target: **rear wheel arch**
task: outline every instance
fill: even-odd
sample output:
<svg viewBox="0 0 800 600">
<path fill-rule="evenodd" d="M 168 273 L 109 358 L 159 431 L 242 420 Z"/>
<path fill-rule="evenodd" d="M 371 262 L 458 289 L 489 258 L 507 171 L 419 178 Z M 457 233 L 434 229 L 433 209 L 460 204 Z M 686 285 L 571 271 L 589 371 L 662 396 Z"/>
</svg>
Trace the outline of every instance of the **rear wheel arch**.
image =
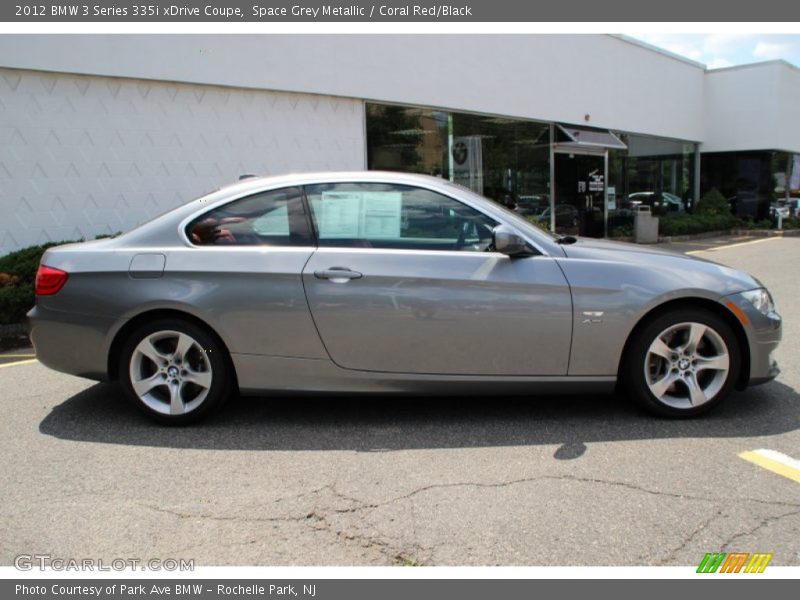
<svg viewBox="0 0 800 600">
<path fill-rule="evenodd" d="M 217 342 L 225 351 L 225 356 L 230 372 L 233 376 L 235 389 L 238 389 L 238 382 L 235 368 L 232 361 L 230 351 L 221 336 L 206 322 L 190 313 L 174 309 L 153 309 L 139 314 L 128 320 L 115 335 L 109 349 L 107 360 L 107 372 L 110 380 L 117 380 L 119 376 L 119 364 L 121 352 L 130 336 L 146 323 L 162 319 L 175 319 L 187 322 L 202 328 L 210 335 L 214 337 Z"/>
<path fill-rule="evenodd" d="M 735 388 L 741 390 L 747 386 L 750 376 L 750 349 L 746 333 L 742 325 L 732 312 L 719 303 L 705 298 L 692 297 L 670 300 L 653 308 L 640 318 L 627 337 L 620 359 L 618 367 L 618 381 L 624 377 L 623 371 L 627 362 L 629 352 L 633 342 L 644 328 L 654 320 L 669 312 L 684 309 L 704 309 L 723 319 L 732 329 L 739 345 L 739 352 L 741 358 L 739 376 Z"/>
</svg>

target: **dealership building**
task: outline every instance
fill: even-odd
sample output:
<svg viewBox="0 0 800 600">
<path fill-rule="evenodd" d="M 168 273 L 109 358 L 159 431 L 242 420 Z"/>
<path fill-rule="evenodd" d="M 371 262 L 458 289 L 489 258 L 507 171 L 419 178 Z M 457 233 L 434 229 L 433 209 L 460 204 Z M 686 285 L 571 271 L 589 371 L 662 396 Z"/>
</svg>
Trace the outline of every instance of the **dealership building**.
<svg viewBox="0 0 800 600">
<path fill-rule="evenodd" d="M 309 171 L 379 169 L 423 173 L 451 179 L 561 231 L 601 237 L 625 233 L 642 204 L 660 213 L 690 211 L 706 191 L 718 188 L 741 218 L 768 219 L 771 205 L 800 188 L 800 69 L 780 60 L 715 70 L 626 38 L 604 35 L 2 35 L 0 47 L 0 254 L 37 243 L 84 238 L 127 230 L 153 216 L 250 173 L 267 175 Z"/>
</svg>

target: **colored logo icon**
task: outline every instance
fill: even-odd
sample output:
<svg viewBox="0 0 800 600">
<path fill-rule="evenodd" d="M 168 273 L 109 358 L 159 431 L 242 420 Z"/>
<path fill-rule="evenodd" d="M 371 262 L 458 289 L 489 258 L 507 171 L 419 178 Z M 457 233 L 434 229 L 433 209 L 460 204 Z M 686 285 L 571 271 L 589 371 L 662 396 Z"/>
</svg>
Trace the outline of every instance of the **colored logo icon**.
<svg viewBox="0 0 800 600">
<path fill-rule="evenodd" d="M 763 573 L 767 566 L 773 558 L 773 554 L 763 553 L 706 553 L 699 565 L 696 572 L 701 573 Z"/>
</svg>

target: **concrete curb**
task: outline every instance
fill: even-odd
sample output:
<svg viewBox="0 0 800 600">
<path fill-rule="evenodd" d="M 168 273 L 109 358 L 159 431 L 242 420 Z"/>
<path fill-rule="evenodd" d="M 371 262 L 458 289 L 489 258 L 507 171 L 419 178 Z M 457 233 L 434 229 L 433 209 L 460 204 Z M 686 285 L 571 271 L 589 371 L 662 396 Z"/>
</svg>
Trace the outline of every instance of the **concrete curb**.
<svg viewBox="0 0 800 600">
<path fill-rule="evenodd" d="M 705 239 L 717 237 L 730 236 L 769 237 L 796 237 L 800 236 L 800 229 L 781 230 L 765 229 L 734 229 L 728 230 L 705 232 L 697 234 L 674 236 L 660 236 L 657 243 L 667 243 L 688 241 Z"/>
</svg>

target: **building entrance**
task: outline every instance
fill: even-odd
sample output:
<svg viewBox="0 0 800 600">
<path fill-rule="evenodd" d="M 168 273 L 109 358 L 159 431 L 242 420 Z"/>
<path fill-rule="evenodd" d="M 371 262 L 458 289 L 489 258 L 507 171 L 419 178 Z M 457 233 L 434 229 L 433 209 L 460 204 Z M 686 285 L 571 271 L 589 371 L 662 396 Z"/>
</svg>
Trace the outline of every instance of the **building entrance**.
<svg viewBox="0 0 800 600">
<path fill-rule="evenodd" d="M 604 154 L 557 153 L 554 156 L 555 192 L 554 202 L 550 209 L 555 217 L 550 220 L 557 233 L 602 238 L 605 234 L 606 208 L 605 204 L 606 192 L 606 162 Z"/>
</svg>

